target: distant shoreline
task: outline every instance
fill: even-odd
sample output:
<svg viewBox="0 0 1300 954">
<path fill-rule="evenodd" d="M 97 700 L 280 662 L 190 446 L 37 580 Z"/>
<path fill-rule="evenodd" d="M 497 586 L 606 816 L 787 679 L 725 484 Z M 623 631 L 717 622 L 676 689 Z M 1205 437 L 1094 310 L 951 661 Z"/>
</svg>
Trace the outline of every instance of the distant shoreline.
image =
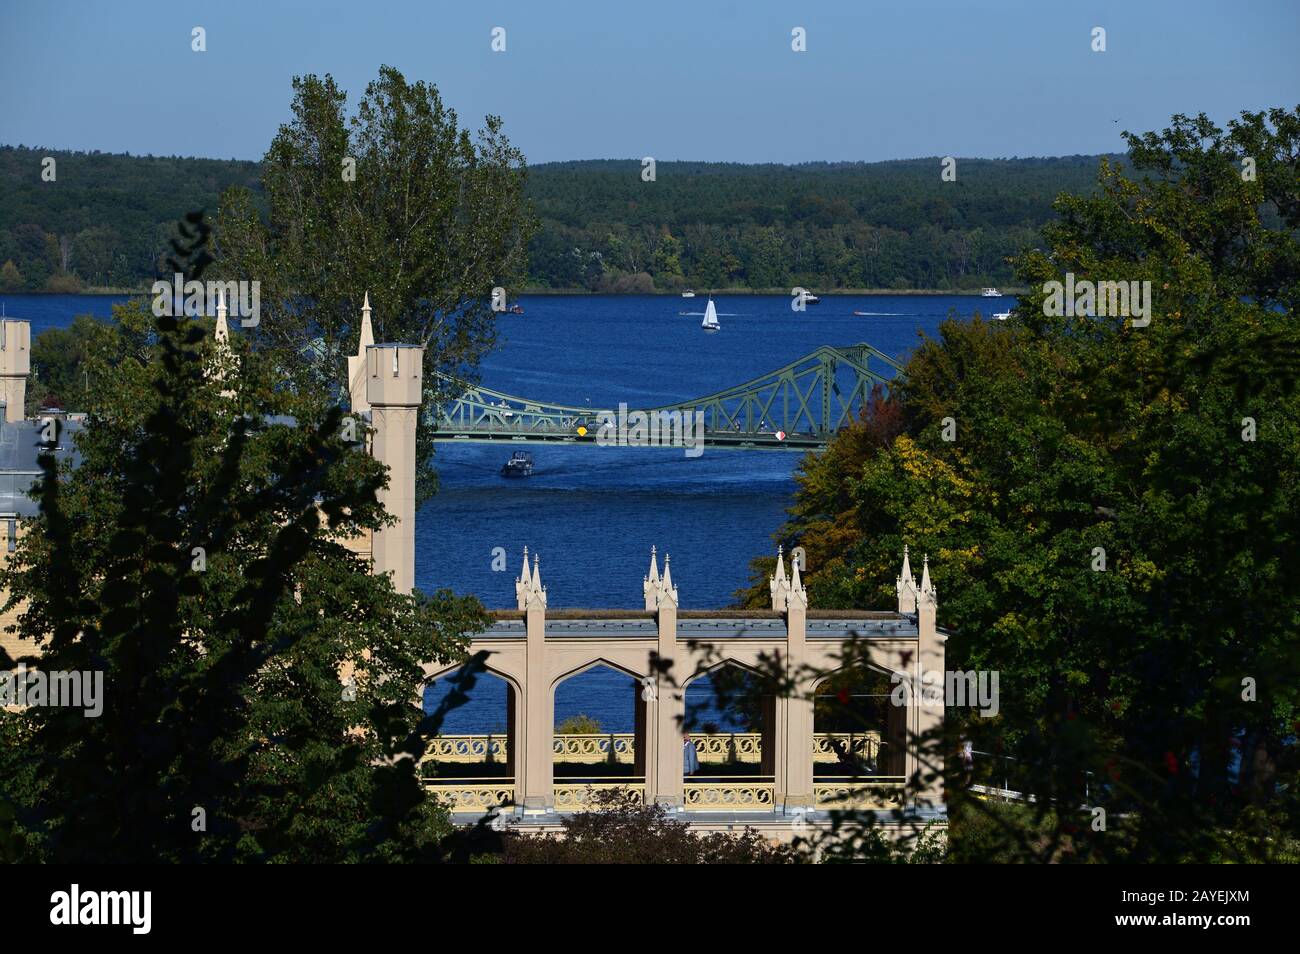
<svg viewBox="0 0 1300 954">
<path fill-rule="evenodd" d="M 945 296 L 980 297 L 983 289 L 836 289 L 830 290 L 808 289 L 820 297 L 883 296 Z M 622 297 L 636 296 L 681 297 L 681 291 L 625 292 L 598 292 L 580 288 L 566 289 L 525 287 L 516 293 L 520 296 L 555 296 Z M 152 296 L 150 289 L 87 288 L 79 291 L 26 290 L 7 292 L 0 292 L 0 296 L 6 295 L 55 296 L 73 295 L 106 297 L 117 296 Z M 696 292 L 694 297 L 722 296 L 777 296 L 790 297 L 793 293 L 788 289 L 723 288 Z M 1025 288 L 1009 286 L 1005 289 L 999 289 L 1004 296 L 1019 296 L 1025 293 Z"/>
<path fill-rule="evenodd" d="M 983 289 L 830 289 L 809 288 L 808 290 L 820 297 L 885 296 L 947 296 L 980 297 Z M 540 296 L 553 295 L 579 295 L 597 297 L 615 297 L 636 296 L 681 297 L 681 291 L 624 292 L 595 292 L 581 288 L 573 289 L 527 288 L 518 291 L 519 296 L 530 295 Z M 763 289 L 739 288 L 721 288 L 704 291 L 696 290 L 695 297 L 721 296 L 772 296 L 793 297 L 793 292 L 787 288 Z M 998 288 L 1003 295 L 1016 296 L 1023 295 L 1027 289 L 1009 286 L 1005 289 Z"/>
<path fill-rule="evenodd" d="M 126 296 L 146 296 L 151 294 L 149 290 L 142 289 L 138 290 L 110 288 L 87 288 L 76 291 L 52 291 L 47 289 L 37 290 L 0 291 L 0 297 L 7 296 L 95 296 L 99 297 Z"/>
</svg>

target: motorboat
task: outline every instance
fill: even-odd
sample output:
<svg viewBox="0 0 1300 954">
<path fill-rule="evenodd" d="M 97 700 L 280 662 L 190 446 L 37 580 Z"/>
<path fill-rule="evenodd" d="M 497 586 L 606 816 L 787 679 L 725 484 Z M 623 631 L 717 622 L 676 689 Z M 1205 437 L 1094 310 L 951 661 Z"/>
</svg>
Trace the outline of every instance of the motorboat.
<svg viewBox="0 0 1300 954">
<path fill-rule="evenodd" d="M 502 467 L 501 476 L 509 478 L 527 477 L 533 474 L 533 460 L 530 453 L 523 451 L 515 451 L 512 456 Z"/>
</svg>

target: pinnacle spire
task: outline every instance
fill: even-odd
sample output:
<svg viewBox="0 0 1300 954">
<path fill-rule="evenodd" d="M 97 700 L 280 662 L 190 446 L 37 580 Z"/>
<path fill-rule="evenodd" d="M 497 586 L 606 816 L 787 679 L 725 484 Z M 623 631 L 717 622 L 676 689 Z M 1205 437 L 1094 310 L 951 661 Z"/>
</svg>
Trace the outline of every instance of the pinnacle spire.
<svg viewBox="0 0 1300 954">
<path fill-rule="evenodd" d="M 792 574 L 788 590 L 785 593 L 785 605 L 779 608 L 788 611 L 793 607 L 801 607 L 806 610 L 808 604 L 807 591 L 801 580 L 800 561 L 792 558 Z"/>
<path fill-rule="evenodd" d="M 375 344 L 371 320 L 371 309 L 367 291 L 364 298 L 357 355 L 347 357 L 348 382 L 351 410 L 358 413 L 368 411 L 370 406 L 366 398 L 366 350 Z"/>
<path fill-rule="evenodd" d="M 360 330 L 359 351 L 359 356 L 364 357 L 365 348 L 375 343 L 371 319 L 371 308 L 368 297 L 368 292 L 366 292 L 362 309 L 362 322 Z"/>
<path fill-rule="evenodd" d="M 789 591 L 790 585 L 785 569 L 782 546 L 778 546 L 778 558 L 774 574 L 769 580 L 769 588 L 771 599 L 771 607 L 773 611 L 782 612 L 786 609 L 786 597 Z"/>
<path fill-rule="evenodd" d="M 902 571 L 896 581 L 896 590 L 898 598 L 898 613 L 903 614 L 910 614 L 916 612 L 917 606 L 917 584 L 910 563 L 909 547 L 905 544 L 904 549 Z"/>
<path fill-rule="evenodd" d="M 216 322 L 214 333 L 218 364 L 228 362 L 231 351 L 229 344 L 229 329 L 227 319 L 227 308 L 225 298 L 224 289 L 218 284 L 217 293 Z M 215 379 L 224 383 L 225 379 L 225 368 L 219 368 L 213 375 Z M 230 398 L 235 396 L 235 392 L 227 388 L 222 390 L 221 394 L 223 398 Z"/>
<path fill-rule="evenodd" d="M 916 610 L 923 626 L 927 617 L 930 621 L 930 625 L 933 625 L 934 615 L 937 609 L 937 593 L 930 576 L 928 562 L 928 554 L 924 559 L 922 580 L 919 591 L 916 595 Z"/>
<path fill-rule="evenodd" d="M 663 574 L 656 589 L 647 593 L 647 609 L 659 610 L 664 605 L 678 606 L 678 594 L 671 577 L 671 556 L 665 553 Z"/>
<path fill-rule="evenodd" d="M 546 603 L 545 590 L 542 586 L 540 578 L 539 557 L 537 553 L 533 553 L 533 562 L 530 569 L 528 558 L 528 550 L 525 546 L 520 577 L 515 584 L 517 600 L 517 609 L 526 611 L 530 606 L 539 602 L 543 608 Z"/>
<path fill-rule="evenodd" d="M 523 610 L 527 608 L 527 601 L 532 589 L 532 579 L 529 566 L 527 545 L 524 548 L 521 572 L 515 583 L 517 602 L 517 608 Z"/>
<path fill-rule="evenodd" d="M 229 337 L 229 331 L 227 319 L 227 308 L 225 299 L 224 288 L 218 286 L 217 293 L 216 325 L 214 338 L 217 342 L 226 342 Z"/>
<path fill-rule="evenodd" d="M 658 596 L 662 584 L 660 579 L 657 562 L 656 547 L 652 545 L 650 557 L 650 566 L 648 575 L 643 580 L 643 595 L 646 610 L 651 611 L 656 610 Z"/>
</svg>

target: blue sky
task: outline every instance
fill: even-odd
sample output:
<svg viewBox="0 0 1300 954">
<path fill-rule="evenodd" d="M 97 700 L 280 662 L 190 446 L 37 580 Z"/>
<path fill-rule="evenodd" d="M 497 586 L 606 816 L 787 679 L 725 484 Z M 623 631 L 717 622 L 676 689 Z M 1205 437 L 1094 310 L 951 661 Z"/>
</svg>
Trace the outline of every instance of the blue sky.
<svg viewBox="0 0 1300 954">
<path fill-rule="evenodd" d="M 384 62 L 438 86 L 463 123 L 476 129 L 486 113 L 496 113 L 532 163 L 566 159 L 643 157 L 749 162 L 852 161 L 943 155 L 978 157 L 1076 154 L 1123 150 L 1119 130 L 1162 129 L 1172 113 L 1205 111 L 1221 122 L 1245 110 L 1300 103 L 1300 0 L 694 0 L 528 0 L 524 2 L 406 2 L 125 0 L 113 3 L 0 1 L 0 144 L 258 159 L 288 112 L 293 74 L 330 72 L 355 98 Z M 1107 51 L 1097 54 L 1089 47 L 1093 26 L 1106 28 Z M 791 51 L 791 28 L 806 28 L 808 52 Z M 194 25 L 207 31 L 207 53 L 190 50 Z M 491 29 L 506 28 L 506 52 L 491 51 Z M 187 112 L 201 94 L 203 113 Z"/>
</svg>

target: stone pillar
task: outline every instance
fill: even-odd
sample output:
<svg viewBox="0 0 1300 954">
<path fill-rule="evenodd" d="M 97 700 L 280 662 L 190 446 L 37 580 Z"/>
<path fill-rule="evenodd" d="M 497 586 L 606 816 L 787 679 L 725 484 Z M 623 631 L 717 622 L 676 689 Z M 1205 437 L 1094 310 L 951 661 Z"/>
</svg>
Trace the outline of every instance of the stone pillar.
<svg viewBox="0 0 1300 954">
<path fill-rule="evenodd" d="M 774 809 L 784 801 L 787 749 L 784 741 L 788 720 L 788 699 L 774 694 L 765 694 L 761 700 L 762 724 L 761 753 L 759 767 L 759 775 L 773 775 L 775 787 Z"/>
<path fill-rule="evenodd" d="M 918 683 L 922 688 L 914 697 L 920 696 L 915 726 L 916 738 L 917 787 L 915 802 L 917 809 L 932 809 L 941 807 L 944 802 L 943 772 L 944 766 L 944 752 L 940 735 L 943 724 L 946 663 L 945 636 L 937 631 L 937 593 L 930 579 L 927 556 L 924 564 L 922 580 L 917 598 L 917 615 L 919 639 L 918 669 L 923 679 L 928 676 L 931 684 Z M 924 695 L 927 690 L 939 693 L 936 700 L 927 700 Z"/>
<path fill-rule="evenodd" d="M 525 550 L 524 568 L 516 585 L 519 608 L 525 612 L 526 630 L 526 678 L 522 688 L 524 709 L 522 758 L 517 764 L 522 768 L 522 787 L 517 783 L 525 813 L 547 813 L 554 808 L 553 750 L 554 710 L 553 697 L 547 676 L 545 637 L 546 593 L 540 582 L 539 561 L 535 553 L 533 569 L 530 574 Z"/>
<path fill-rule="evenodd" d="M 520 735 L 516 722 L 520 709 L 517 697 L 517 691 L 511 682 L 506 681 L 506 754 L 505 767 L 508 775 L 516 779 L 516 802 L 523 793 L 519 791 L 518 778 L 518 768 L 520 761 L 517 756 Z"/>
<path fill-rule="evenodd" d="M 388 513 L 396 518 L 396 524 L 375 530 L 373 538 L 373 561 L 375 574 L 391 573 L 395 590 L 409 594 L 414 586 L 414 532 L 415 516 L 416 426 L 423 397 L 422 384 L 423 347 L 396 344 L 382 344 L 367 348 L 367 383 L 366 396 L 372 415 L 374 457 L 388 467 L 388 487 L 377 492 L 378 499 Z"/>
<path fill-rule="evenodd" d="M 879 772 L 886 775 L 909 778 L 915 769 L 915 758 L 911 743 L 916 707 L 912 704 L 900 707 L 891 704 L 887 709 L 886 721 L 883 727 L 876 760 Z"/>
<path fill-rule="evenodd" d="M 647 760 L 647 800 L 672 808 L 679 808 L 683 803 L 683 749 L 681 738 L 685 712 L 685 694 L 684 683 L 692 673 L 686 671 L 690 657 L 679 653 L 677 635 L 678 591 L 672 583 L 669 558 L 665 557 L 664 575 L 658 582 L 655 599 L 658 632 L 657 653 L 669 676 L 658 674 L 655 700 L 650 707 L 649 720 L 653 757 Z"/>
<path fill-rule="evenodd" d="M 787 633 L 786 672 L 794 690 L 785 702 L 785 731 L 779 737 L 782 748 L 777 762 L 781 775 L 777 785 L 785 810 L 813 807 L 813 727 L 814 711 L 813 686 L 807 676 L 807 592 L 801 581 L 799 565 L 795 561 L 786 600 L 786 621 Z"/>
<path fill-rule="evenodd" d="M 27 376 L 30 370 L 30 325 L 27 320 L 0 320 L 0 398 L 5 404 L 5 421 L 11 424 L 25 419 L 25 403 Z"/>
<path fill-rule="evenodd" d="M 634 751 L 633 775 L 644 778 L 648 787 L 650 783 L 648 768 L 649 737 L 648 726 L 648 703 L 643 697 L 643 686 L 638 682 L 632 686 L 634 721 L 633 743 Z M 647 803 L 650 799 L 649 792 L 647 787 Z M 611 752 L 614 745 L 611 741 Z"/>
</svg>

